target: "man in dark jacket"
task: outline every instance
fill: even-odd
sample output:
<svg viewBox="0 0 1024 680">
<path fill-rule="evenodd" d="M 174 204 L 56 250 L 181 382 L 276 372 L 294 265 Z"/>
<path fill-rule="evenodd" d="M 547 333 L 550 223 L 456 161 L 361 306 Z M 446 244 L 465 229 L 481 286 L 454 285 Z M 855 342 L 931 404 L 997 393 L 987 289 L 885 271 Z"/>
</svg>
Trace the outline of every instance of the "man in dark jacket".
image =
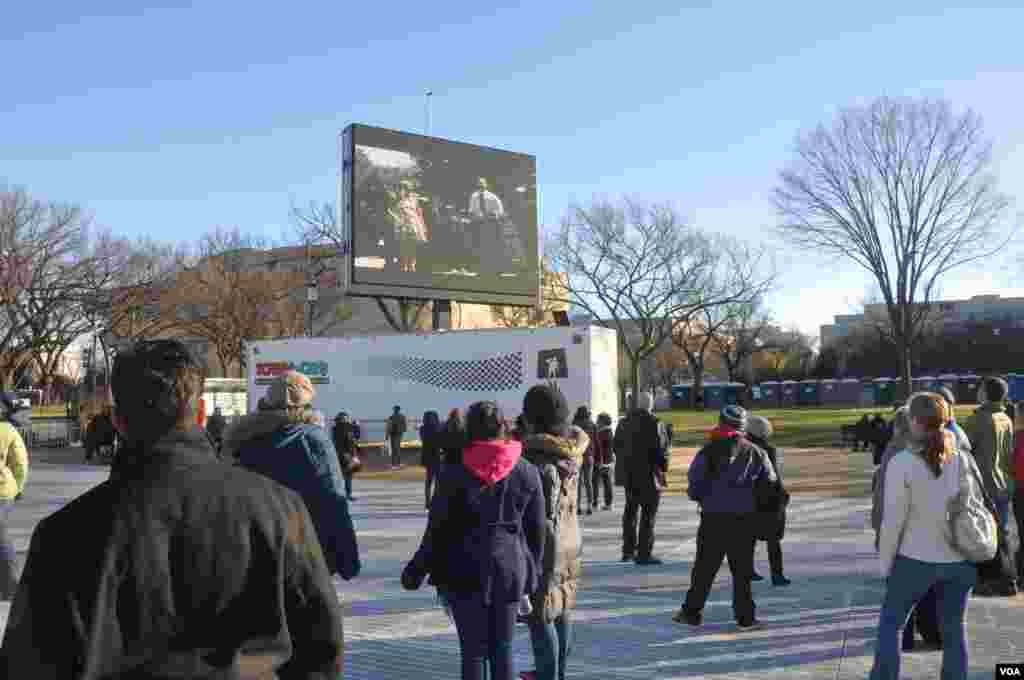
<svg viewBox="0 0 1024 680">
<path fill-rule="evenodd" d="M 402 414 L 400 406 L 396 405 L 393 410 L 393 414 L 387 419 L 387 434 L 390 448 L 391 464 L 393 469 L 400 467 L 401 463 L 401 443 L 405 433 L 408 429 L 406 416 Z"/>
<path fill-rule="evenodd" d="M 691 586 L 681 609 L 673 618 L 676 622 L 700 625 L 706 600 L 723 559 L 727 556 L 732 574 L 734 615 L 740 628 L 746 630 L 758 626 L 751 587 L 753 568 L 752 533 L 753 515 L 758 508 L 755 489 L 763 485 L 775 485 L 777 478 L 766 454 L 745 437 L 746 411 L 739 406 L 727 406 L 722 411 L 716 437 L 697 454 L 688 471 L 688 496 L 701 505 L 701 518 L 697 536 L 697 554 L 691 577 Z"/>
<path fill-rule="evenodd" d="M 344 481 L 345 493 L 349 501 L 356 500 L 352 492 L 352 486 L 353 476 L 360 466 L 361 462 L 358 456 L 358 441 L 360 433 L 357 425 L 350 418 L 346 412 L 341 412 L 336 416 L 332 434 L 332 439 L 337 455 L 341 471 Z"/>
<path fill-rule="evenodd" d="M 218 461 L 204 434 L 196 428 L 194 408 L 203 386 L 203 372 L 181 342 L 146 341 L 118 355 L 113 369 L 114 423 L 126 441 L 109 478 L 39 523 L 33 535 L 21 585 L 12 606 L 0 654 L 0 677 L 39 680 L 73 678 L 164 678 L 263 677 L 328 680 L 342 675 L 342 612 L 310 518 L 298 495 L 263 477 Z M 68 569 L 68 550 L 74 551 L 74 569 Z"/>
<path fill-rule="evenodd" d="M 669 462 L 667 432 L 652 412 L 654 398 L 648 393 L 642 393 L 639 398 L 639 407 L 630 412 L 616 430 L 615 439 L 617 443 L 616 452 L 622 462 L 616 466 L 616 473 L 622 472 L 626 498 L 622 523 L 623 529 L 622 562 L 634 560 L 637 565 L 656 565 L 662 562 L 653 556 L 655 522 Z"/>
</svg>

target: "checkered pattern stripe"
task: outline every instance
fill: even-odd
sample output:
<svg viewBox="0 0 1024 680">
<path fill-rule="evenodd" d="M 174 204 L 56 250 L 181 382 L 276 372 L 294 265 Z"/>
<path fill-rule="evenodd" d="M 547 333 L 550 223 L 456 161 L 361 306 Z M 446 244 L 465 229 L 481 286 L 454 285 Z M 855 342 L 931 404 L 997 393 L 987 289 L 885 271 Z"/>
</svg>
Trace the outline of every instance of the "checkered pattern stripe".
<svg viewBox="0 0 1024 680">
<path fill-rule="evenodd" d="M 522 352 L 515 352 L 477 360 L 440 360 L 415 357 L 402 357 L 395 362 L 393 368 L 393 377 L 423 384 L 427 384 L 444 390 L 487 392 L 504 391 L 520 388 L 524 381 L 524 361 Z"/>
</svg>

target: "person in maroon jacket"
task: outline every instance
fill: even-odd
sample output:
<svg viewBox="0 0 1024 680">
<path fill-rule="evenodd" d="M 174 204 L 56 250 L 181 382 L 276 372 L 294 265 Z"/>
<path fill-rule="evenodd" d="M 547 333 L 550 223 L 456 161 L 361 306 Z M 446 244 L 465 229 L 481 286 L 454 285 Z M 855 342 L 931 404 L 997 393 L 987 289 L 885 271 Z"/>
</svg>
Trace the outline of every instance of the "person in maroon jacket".
<svg viewBox="0 0 1024 680">
<path fill-rule="evenodd" d="M 597 420 L 597 431 L 594 443 L 594 455 L 593 490 L 596 504 L 599 493 L 603 487 L 604 497 L 603 510 L 611 510 L 613 505 L 613 487 L 612 476 L 615 463 L 615 457 L 613 445 L 613 436 L 612 419 L 608 413 L 600 413 Z"/>
</svg>

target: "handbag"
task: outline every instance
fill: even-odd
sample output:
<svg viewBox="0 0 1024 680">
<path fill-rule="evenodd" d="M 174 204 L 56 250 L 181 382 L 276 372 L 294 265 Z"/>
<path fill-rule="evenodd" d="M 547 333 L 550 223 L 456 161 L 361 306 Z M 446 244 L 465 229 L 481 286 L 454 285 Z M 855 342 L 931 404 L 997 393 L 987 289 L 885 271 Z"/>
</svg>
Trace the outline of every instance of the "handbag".
<svg viewBox="0 0 1024 680">
<path fill-rule="evenodd" d="M 972 467 L 969 471 L 959 451 L 957 455 L 958 472 L 957 479 L 958 491 L 947 503 L 947 521 L 949 525 L 951 546 L 966 560 L 973 563 L 987 562 L 996 556 L 998 547 L 998 526 L 994 515 L 986 505 L 984 495 L 979 489 L 980 483 Z"/>
</svg>

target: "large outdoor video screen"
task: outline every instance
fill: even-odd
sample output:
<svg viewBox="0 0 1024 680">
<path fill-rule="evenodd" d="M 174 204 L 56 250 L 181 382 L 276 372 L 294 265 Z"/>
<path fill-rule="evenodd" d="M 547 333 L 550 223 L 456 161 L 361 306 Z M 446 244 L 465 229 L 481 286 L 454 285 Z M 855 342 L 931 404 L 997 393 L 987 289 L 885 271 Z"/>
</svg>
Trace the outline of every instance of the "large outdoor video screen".
<svg viewBox="0 0 1024 680">
<path fill-rule="evenodd" d="M 537 296 L 539 273 L 535 158 L 528 155 L 354 124 L 347 129 L 348 178 L 351 248 L 350 292 L 387 294 L 383 287 L 397 295 L 467 301 L 529 303 Z"/>
</svg>

